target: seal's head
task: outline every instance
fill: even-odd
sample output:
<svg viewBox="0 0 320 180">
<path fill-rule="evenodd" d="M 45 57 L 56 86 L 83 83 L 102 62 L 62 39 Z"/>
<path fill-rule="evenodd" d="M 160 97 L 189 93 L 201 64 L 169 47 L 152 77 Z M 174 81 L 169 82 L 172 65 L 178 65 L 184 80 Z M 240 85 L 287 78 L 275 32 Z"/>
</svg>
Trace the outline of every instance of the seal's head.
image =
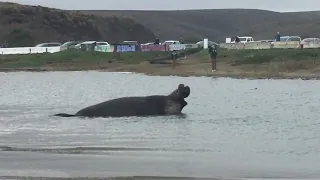
<svg viewBox="0 0 320 180">
<path fill-rule="evenodd" d="M 180 100 L 186 98 L 190 95 L 190 90 L 189 86 L 185 86 L 184 84 L 180 84 L 177 89 L 172 92 L 169 96 L 173 99 L 176 100 Z"/>
<path fill-rule="evenodd" d="M 181 109 L 179 110 L 182 110 L 187 104 L 187 103 L 184 99 L 188 97 L 190 94 L 190 87 L 188 86 L 183 85 L 185 84 L 180 84 L 176 90 L 172 92 L 169 96 L 173 101 L 177 102 L 181 105 Z"/>
</svg>

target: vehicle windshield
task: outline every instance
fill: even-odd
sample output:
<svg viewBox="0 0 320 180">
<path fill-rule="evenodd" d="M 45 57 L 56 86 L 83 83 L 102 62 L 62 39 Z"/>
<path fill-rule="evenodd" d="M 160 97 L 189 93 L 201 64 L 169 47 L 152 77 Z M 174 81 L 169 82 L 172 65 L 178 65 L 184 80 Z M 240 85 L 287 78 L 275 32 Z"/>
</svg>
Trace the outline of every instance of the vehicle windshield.
<svg viewBox="0 0 320 180">
<path fill-rule="evenodd" d="M 288 37 L 280 37 L 280 41 L 283 42 L 287 41 Z"/>
<path fill-rule="evenodd" d="M 292 41 L 300 41 L 300 38 L 298 37 L 281 37 L 280 40 L 281 42 Z"/>
<path fill-rule="evenodd" d="M 101 42 L 99 42 L 95 44 L 99 45 L 108 45 L 108 43 Z"/>
<path fill-rule="evenodd" d="M 300 41 L 300 38 L 296 37 L 292 37 L 288 40 L 293 41 Z"/>
</svg>

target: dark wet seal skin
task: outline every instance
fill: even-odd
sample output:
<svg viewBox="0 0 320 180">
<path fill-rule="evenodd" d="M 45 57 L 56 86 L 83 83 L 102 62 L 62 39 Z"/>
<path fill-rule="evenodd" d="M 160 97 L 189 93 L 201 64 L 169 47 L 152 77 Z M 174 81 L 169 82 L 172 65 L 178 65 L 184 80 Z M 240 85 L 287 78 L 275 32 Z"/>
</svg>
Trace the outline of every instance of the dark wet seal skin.
<svg viewBox="0 0 320 180">
<path fill-rule="evenodd" d="M 190 87 L 183 84 L 180 84 L 177 89 L 167 96 L 163 95 L 144 96 L 138 97 L 124 97 L 110 100 L 94 105 L 85 108 L 79 111 L 75 114 L 70 114 L 62 113 L 56 114 L 53 116 L 68 117 L 88 117 L 92 118 L 99 117 L 115 117 L 138 116 L 146 116 L 169 115 L 180 114 L 184 107 L 188 104 L 185 100 L 190 94 Z"/>
</svg>

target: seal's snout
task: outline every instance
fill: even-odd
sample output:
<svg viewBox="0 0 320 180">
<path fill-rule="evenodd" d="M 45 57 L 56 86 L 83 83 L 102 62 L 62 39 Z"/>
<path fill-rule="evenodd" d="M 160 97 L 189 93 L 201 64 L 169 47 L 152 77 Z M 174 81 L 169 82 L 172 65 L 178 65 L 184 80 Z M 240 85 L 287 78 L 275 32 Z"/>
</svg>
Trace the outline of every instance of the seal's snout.
<svg viewBox="0 0 320 180">
<path fill-rule="evenodd" d="M 182 94 L 183 97 L 186 98 L 190 95 L 190 90 L 189 86 L 186 86 L 183 91 Z"/>
<path fill-rule="evenodd" d="M 190 87 L 188 86 L 183 85 L 185 84 L 180 84 L 178 87 L 180 93 L 183 98 L 187 98 L 190 94 Z"/>
</svg>

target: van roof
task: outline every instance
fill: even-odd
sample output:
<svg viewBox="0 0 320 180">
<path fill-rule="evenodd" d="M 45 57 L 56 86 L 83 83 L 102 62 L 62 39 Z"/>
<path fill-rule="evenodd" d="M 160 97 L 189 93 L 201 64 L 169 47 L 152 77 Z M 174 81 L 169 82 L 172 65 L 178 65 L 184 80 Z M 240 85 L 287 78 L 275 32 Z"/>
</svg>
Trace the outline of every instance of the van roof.
<svg viewBox="0 0 320 180">
<path fill-rule="evenodd" d="M 281 38 L 285 38 L 294 37 L 299 37 L 300 39 L 300 36 L 281 36 Z"/>
<path fill-rule="evenodd" d="M 44 45 L 51 45 L 52 44 L 61 45 L 61 43 L 57 42 L 48 42 L 46 43 L 41 43 L 36 45 L 35 47 L 38 47 Z"/>
<path fill-rule="evenodd" d="M 178 42 L 178 40 L 166 40 L 168 41 L 164 41 L 167 42 Z"/>
<path fill-rule="evenodd" d="M 239 38 L 252 38 L 254 37 L 244 36 L 239 36 Z"/>
</svg>

